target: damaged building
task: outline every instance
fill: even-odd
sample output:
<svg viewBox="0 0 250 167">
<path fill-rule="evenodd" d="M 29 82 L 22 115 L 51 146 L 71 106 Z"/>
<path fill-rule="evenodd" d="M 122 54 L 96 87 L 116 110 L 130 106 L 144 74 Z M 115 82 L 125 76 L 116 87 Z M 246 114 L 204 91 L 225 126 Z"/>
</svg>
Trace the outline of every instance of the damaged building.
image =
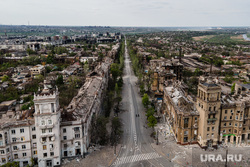
<svg viewBox="0 0 250 167">
<path fill-rule="evenodd" d="M 1 113 L 0 134 L 0 166 L 8 162 L 17 161 L 19 162 L 21 167 L 31 164 L 31 157 L 40 166 L 60 166 L 62 159 L 70 157 L 83 156 L 86 154 L 90 143 L 90 133 L 89 133 L 92 116 L 100 114 L 102 102 L 104 97 L 104 90 L 108 87 L 109 68 L 113 61 L 110 57 L 105 57 L 103 61 L 96 66 L 95 70 L 88 74 L 85 84 L 80 89 L 77 95 L 71 101 L 66 110 L 61 109 L 59 105 L 59 92 L 57 88 L 51 88 L 45 80 L 43 88 L 34 94 L 34 109 L 27 110 L 22 112 L 10 109 Z"/>
<path fill-rule="evenodd" d="M 196 143 L 200 145 L 200 147 L 205 148 L 212 147 L 217 148 L 219 144 L 231 144 L 245 146 L 250 145 L 250 97 L 249 92 L 246 88 L 245 91 L 239 91 L 242 87 L 236 87 L 237 90 L 235 94 L 231 95 L 225 95 L 223 94 L 220 86 L 213 82 L 212 77 L 208 77 L 204 80 L 199 82 L 197 95 L 195 98 L 190 96 L 179 81 L 167 82 L 165 89 L 164 87 L 163 110 L 163 114 L 167 119 L 175 136 L 177 143 L 182 144 L 182 145 Z M 248 87 L 248 85 L 243 85 L 244 87 Z"/>
<path fill-rule="evenodd" d="M 150 66 L 149 71 L 150 69 L 153 73 L 153 82 L 151 86 L 151 90 L 155 92 L 155 94 L 159 94 L 161 95 L 163 94 L 163 90 L 166 82 L 170 80 L 177 80 L 181 81 L 182 80 L 182 76 L 183 66 L 180 62 L 180 59 L 169 59 L 162 58 L 158 59 L 150 60 Z"/>
</svg>

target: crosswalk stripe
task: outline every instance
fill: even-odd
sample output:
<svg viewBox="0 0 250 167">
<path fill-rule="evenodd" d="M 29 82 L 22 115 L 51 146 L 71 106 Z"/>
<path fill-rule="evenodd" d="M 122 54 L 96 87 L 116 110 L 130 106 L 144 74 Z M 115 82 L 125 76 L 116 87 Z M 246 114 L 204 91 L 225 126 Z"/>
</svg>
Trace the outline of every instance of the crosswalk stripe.
<svg viewBox="0 0 250 167">
<path fill-rule="evenodd" d="M 139 154 L 125 157 L 117 158 L 113 165 L 117 165 L 124 164 L 128 163 L 141 161 L 146 160 L 158 158 L 162 157 L 157 153 L 155 152 L 151 152 L 153 153 Z"/>
</svg>

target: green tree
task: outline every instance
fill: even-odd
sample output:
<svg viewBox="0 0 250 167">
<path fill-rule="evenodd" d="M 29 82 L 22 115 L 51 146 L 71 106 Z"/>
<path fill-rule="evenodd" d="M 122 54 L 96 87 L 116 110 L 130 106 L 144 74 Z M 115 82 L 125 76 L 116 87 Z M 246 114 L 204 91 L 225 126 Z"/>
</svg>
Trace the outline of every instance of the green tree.
<svg viewBox="0 0 250 167">
<path fill-rule="evenodd" d="M 108 141 L 108 132 L 106 126 L 108 122 L 108 119 L 102 116 L 98 116 L 98 117 L 93 116 L 92 119 L 91 125 L 92 124 L 90 131 L 91 135 L 91 141 L 94 143 L 103 145 L 107 143 Z"/>
<path fill-rule="evenodd" d="M 148 119 L 149 117 L 154 115 L 155 111 L 156 110 L 152 107 L 148 109 L 146 115 Z"/>
<path fill-rule="evenodd" d="M 35 54 L 36 52 L 29 48 L 26 50 L 26 51 L 28 55 Z"/>
<path fill-rule="evenodd" d="M 196 68 L 194 72 L 195 77 L 196 76 L 200 76 L 202 74 L 202 70 L 201 72 L 199 68 Z"/>
<path fill-rule="evenodd" d="M 9 76 L 5 75 L 4 75 L 2 79 L 2 82 L 5 82 L 9 80 Z"/>
<path fill-rule="evenodd" d="M 112 119 L 111 132 L 111 136 L 110 141 L 111 139 L 111 145 L 116 145 L 119 137 L 121 136 L 123 132 L 122 129 L 122 124 L 119 118 L 117 117 L 113 117 Z"/>
<path fill-rule="evenodd" d="M 150 116 L 149 116 L 147 120 L 148 120 L 148 125 L 147 123 L 148 127 L 153 127 L 151 128 L 155 127 L 155 126 L 157 123 L 157 119 L 152 115 Z"/>
<path fill-rule="evenodd" d="M 226 75 L 226 76 L 223 80 L 228 83 L 232 83 L 234 80 L 233 76 Z"/>
<path fill-rule="evenodd" d="M 55 57 L 54 56 L 53 54 L 49 54 L 46 60 L 46 63 L 49 64 L 53 64 L 54 62 Z"/>
<path fill-rule="evenodd" d="M 231 88 L 231 94 L 233 94 L 235 90 L 235 84 L 234 82 Z"/>
<path fill-rule="evenodd" d="M 64 84 L 63 77 L 62 75 L 59 75 L 56 81 L 56 84 L 59 85 L 63 85 Z"/>
<path fill-rule="evenodd" d="M 112 63 L 111 66 L 111 68 L 110 68 L 112 76 L 115 82 L 116 82 L 116 81 L 118 77 L 119 76 L 123 73 L 122 72 L 119 68 L 119 64 L 115 63 Z"/>
<path fill-rule="evenodd" d="M 19 167 L 19 162 L 15 161 L 11 162 L 9 162 L 1 166 L 2 167 Z"/>
<path fill-rule="evenodd" d="M 147 96 L 146 92 L 142 98 L 142 102 L 145 108 L 148 108 L 148 106 L 150 103 L 148 95 Z"/>
</svg>

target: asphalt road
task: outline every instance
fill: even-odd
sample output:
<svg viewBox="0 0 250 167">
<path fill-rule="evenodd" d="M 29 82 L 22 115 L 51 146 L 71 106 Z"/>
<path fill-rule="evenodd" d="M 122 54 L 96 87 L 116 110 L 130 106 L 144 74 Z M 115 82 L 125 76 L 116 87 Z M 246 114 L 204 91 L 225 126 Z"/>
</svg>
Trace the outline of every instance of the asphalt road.
<svg viewBox="0 0 250 167">
<path fill-rule="evenodd" d="M 154 141 L 149 135 L 153 132 L 152 128 L 147 128 L 145 112 L 143 107 L 139 93 L 139 89 L 136 85 L 137 79 L 132 70 L 131 63 L 130 59 L 128 54 L 126 40 L 125 43 L 125 64 L 123 80 L 124 82 L 122 94 L 123 99 L 121 105 L 122 112 L 118 115 L 122 119 L 123 127 L 122 147 L 120 151 L 117 159 L 115 160 L 111 166 L 128 167 L 168 167 L 175 166 L 169 160 L 165 159 L 163 155 L 159 154 L 153 149 L 151 145 Z M 135 116 L 139 113 L 139 117 Z"/>
</svg>

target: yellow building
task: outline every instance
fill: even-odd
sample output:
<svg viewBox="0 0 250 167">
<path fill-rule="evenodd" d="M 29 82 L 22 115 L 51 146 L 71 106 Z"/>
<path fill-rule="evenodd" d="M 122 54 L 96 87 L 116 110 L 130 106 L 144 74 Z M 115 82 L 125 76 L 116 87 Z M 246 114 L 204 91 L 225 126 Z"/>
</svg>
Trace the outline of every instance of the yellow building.
<svg viewBox="0 0 250 167">
<path fill-rule="evenodd" d="M 163 113 L 166 117 L 179 144 L 187 144 L 198 143 L 203 148 L 212 147 L 217 148 L 218 144 L 229 144 L 242 145 L 242 146 L 250 144 L 250 93 L 247 91 L 240 91 L 233 95 L 222 95 L 221 87 L 213 82 L 211 76 L 206 79 L 199 82 L 197 96 L 192 98 L 187 92 L 180 82 L 175 81 L 164 88 L 164 94 Z"/>
</svg>

